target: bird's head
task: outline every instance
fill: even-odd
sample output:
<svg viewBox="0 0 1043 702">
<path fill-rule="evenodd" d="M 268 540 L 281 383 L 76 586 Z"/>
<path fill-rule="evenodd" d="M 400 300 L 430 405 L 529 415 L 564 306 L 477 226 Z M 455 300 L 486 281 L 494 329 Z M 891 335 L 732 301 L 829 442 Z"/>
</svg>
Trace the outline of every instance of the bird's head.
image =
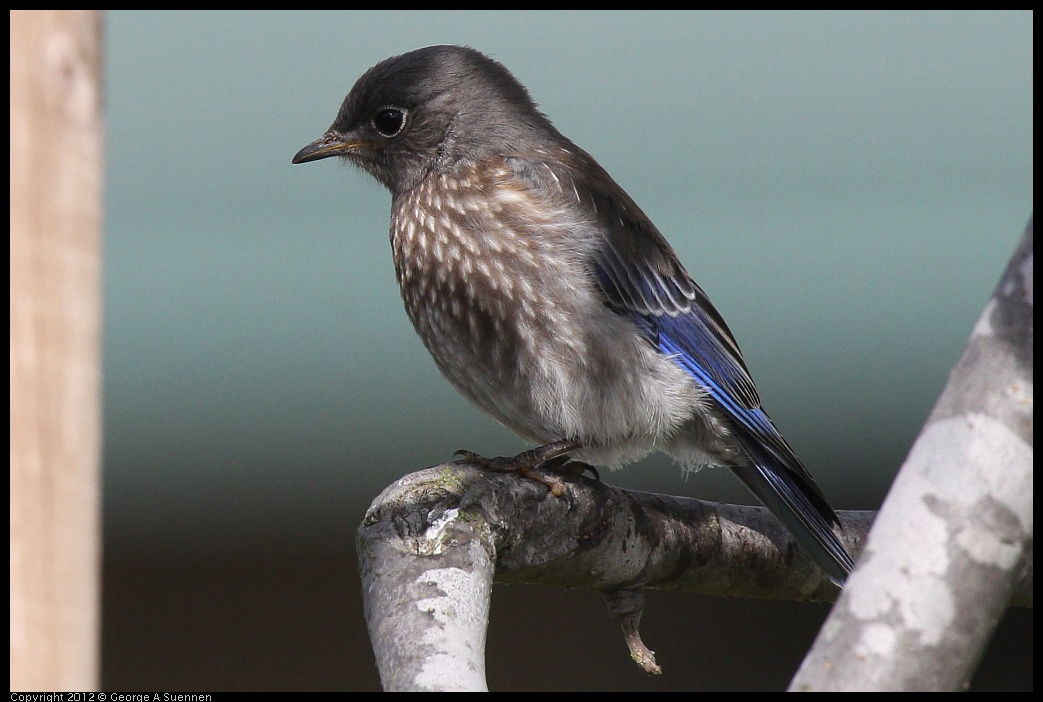
<svg viewBox="0 0 1043 702">
<path fill-rule="evenodd" d="M 384 60 L 361 76 L 345 99 L 333 124 L 321 137 L 297 152 L 292 163 L 302 163 L 338 155 L 367 170 L 393 192 L 409 189 L 431 171 L 447 170 L 460 161 L 481 159 L 497 153 L 508 155 L 561 136 L 534 104 L 526 89 L 498 62 L 473 49 L 456 46 L 431 46 Z"/>
</svg>

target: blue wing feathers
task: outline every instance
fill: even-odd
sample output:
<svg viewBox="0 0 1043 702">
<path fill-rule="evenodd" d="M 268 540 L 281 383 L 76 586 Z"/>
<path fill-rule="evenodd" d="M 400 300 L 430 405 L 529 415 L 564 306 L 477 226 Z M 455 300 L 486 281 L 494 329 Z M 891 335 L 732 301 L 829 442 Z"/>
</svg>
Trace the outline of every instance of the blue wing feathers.
<svg viewBox="0 0 1043 702">
<path fill-rule="evenodd" d="M 680 365 L 702 386 L 731 419 L 734 433 L 753 464 L 749 466 L 732 466 L 733 470 L 747 486 L 790 530 L 814 559 L 835 582 L 841 585 L 853 566 L 851 559 L 831 528 L 838 523 L 836 515 L 807 471 L 759 404 L 750 405 L 756 398 L 755 392 L 747 392 L 749 375 L 737 373 L 737 365 L 695 312 L 685 315 L 649 319 L 639 328 L 655 328 L 658 348 Z"/>
<path fill-rule="evenodd" d="M 833 581 L 841 585 L 854 564 L 832 529 L 838 522 L 836 515 L 804 466 L 761 407 L 758 395 L 740 351 L 723 320 L 696 283 L 663 276 L 632 261 L 626 263 L 612 249 L 595 268 L 595 275 L 610 307 L 633 320 L 645 339 L 684 369 L 707 393 L 728 418 L 735 436 L 752 463 L 731 468 L 760 500 L 780 519 Z"/>
</svg>

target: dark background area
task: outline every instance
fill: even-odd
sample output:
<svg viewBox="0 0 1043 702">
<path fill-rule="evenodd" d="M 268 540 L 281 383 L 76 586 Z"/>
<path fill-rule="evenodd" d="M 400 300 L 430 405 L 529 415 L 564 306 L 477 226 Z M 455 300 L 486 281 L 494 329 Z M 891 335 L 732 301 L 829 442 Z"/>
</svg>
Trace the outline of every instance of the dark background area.
<svg viewBox="0 0 1043 702">
<path fill-rule="evenodd" d="M 364 174 L 329 163 L 291 167 L 292 154 L 325 130 L 358 74 L 387 56 L 434 43 L 462 43 L 490 53 L 515 73 L 562 131 L 593 154 L 652 217 L 735 331 L 768 410 L 838 509 L 877 509 L 1032 214 L 1032 14 L 1028 12 L 801 13 L 115 12 L 106 14 L 105 456 L 102 687 L 107 690 L 379 689 L 364 625 L 353 536 L 371 499 L 399 475 L 450 459 L 456 448 L 497 456 L 522 450 L 525 444 L 465 403 L 439 375 L 401 310 L 387 239 L 389 195 Z M 784 689 L 828 610 L 824 606 L 650 592 L 641 628 L 665 675 L 648 679 L 631 663 L 617 626 L 597 593 L 513 585 L 494 589 L 487 661 L 492 689 Z M 602 478 L 625 487 L 741 503 L 752 499 L 726 470 L 685 476 L 665 458 L 654 457 Z M 972 687 L 984 690 L 1032 689 L 1032 612 L 1012 610 L 1000 626 Z"/>
<path fill-rule="evenodd" d="M 379 690 L 379 677 L 365 631 L 354 552 L 274 553 L 270 556 L 129 562 L 106 561 L 102 688 L 110 690 Z M 642 691 L 785 690 L 828 611 L 827 605 L 697 596 L 665 591 L 648 591 L 641 632 L 663 669 L 662 676 L 645 676 L 630 659 L 619 628 L 596 593 L 538 586 L 500 585 L 494 588 L 487 648 L 487 675 L 491 690 L 627 690 Z M 1032 611 L 1011 609 L 999 626 L 974 679 L 971 690 L 1031 690 L 1033 686 Z"/>
</svg>

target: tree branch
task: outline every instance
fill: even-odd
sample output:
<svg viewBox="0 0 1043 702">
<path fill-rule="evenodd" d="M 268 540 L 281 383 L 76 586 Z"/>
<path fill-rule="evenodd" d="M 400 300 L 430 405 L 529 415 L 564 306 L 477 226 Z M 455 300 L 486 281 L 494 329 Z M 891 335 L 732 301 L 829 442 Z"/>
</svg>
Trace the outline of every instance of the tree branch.
<svg viewBox="0 0 1043 702">
<path fill-rule="evenodd" d="M 791 690 L 956 690 L 965 688 L 999 619 L 1012 599 L 1031 605 L 1032 541 L 1033 298 L 1032 271 L 1033 229 L 1031 220 L 1020 244 L 974 330 L 963 355 L 906 460 L 876 520 L 860 563 L 791 685 Z"/>
<path fill-rule="evenodd" d="M 385 689 L 484 689 L 484 642 L 492 580 L 587 588 L 607 593 L 653 587 L 711 594 L 830 602 L 838 591 L 794 543 L 786 531 L 765 508 L 706 503 L 694 499 L 621 490 L 587 477 L 562 473 L 566 494 L 557 498 L 542 484 L 516 476 L 493 473 L 465 464 L 443 464 L 404 477 L 386 489 L 372 504 L 357 535 L 367 619 Z M 846 546 L 856 554 L 872 519 L 872 512 L 840 512 Z"/>
</svg>

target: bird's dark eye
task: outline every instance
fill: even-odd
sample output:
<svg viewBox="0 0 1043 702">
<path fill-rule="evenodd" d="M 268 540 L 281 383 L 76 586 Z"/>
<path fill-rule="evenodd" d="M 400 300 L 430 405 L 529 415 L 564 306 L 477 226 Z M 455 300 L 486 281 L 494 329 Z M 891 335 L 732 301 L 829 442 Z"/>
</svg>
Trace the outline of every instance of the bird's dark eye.
<svg viewBox="0 0 1043 702">
<path fill-rule="evenodd" d="M 385 137 L 393 137 L 400 133 L 405 123 L 406 113 L 403 109 L 391 106 L 387 106 L 379 109 L 375 114 L 372 119 L 373 126 Z"/>
</svg>

